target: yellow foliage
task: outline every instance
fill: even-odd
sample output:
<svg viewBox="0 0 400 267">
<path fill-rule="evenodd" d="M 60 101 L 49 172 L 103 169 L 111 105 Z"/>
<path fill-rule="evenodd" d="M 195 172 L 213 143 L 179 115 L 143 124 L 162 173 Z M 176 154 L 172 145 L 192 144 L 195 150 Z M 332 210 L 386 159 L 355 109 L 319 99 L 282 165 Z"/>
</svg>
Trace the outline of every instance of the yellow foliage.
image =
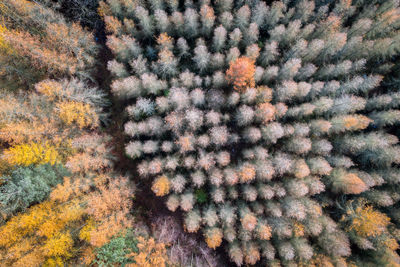
<svg viewBox="0 0 400 267">
<path fill-rule="evenodd" d="M 73 125 L 77 125 L 81 129 L 86 127 L 95 128 L 98 124 L 98 117 L 94 109 L 89 104 L 85 103 L 78 102 L 72 101 L 65 101 L 57 104 L 57 108 L 59 117 L 67 126 Z"/>
<path fill-rule="evenodd" d="M 91 219 L 87 220 L 86 224 L 81 230 L 79 234 L 79 238 L 88 242 L 90 242 L 90 235 L 91 231 L 95 229 L 95 225 L 94 220 L 90 218 Z"/>
<path fill-rule="evenodd" d="M 355 231 L 359 235 L 363 237 L 375 237 L 381 234 L 386 231 L 386 228 L 390 222 L 390 218 L 384 214 L 378 211 L 374 210 L 372 206 L 360 205 L 354 209 L 349 207 L 347 210 L 347 215 L 351 221 L 351 223 L 348 227 L 348 231 Z M 343 216 L 342 220 L 346 220 L 348 218 Z"/>
<path fill-rule="evenodd" d="M 398 249 L 399 248 L 399 244 L 397 243 L 396 239 L 392 238 L 387 238 L 382 242 L 384 246 L 394 251 Z"/>
<path fill-rule="evenodd" d="M 68 233 L 58 233 L 51 238 L 47 240 L 42 248 L 43 253 L 45 256 L 52 257 L 61 257 L 68 258 L 72 256 L 71 251 L 71 250 L 73 246 L 73 241 L 71 235 Z"/>
<path fill-rule="evenodd" d="M 305 228 L 304 225 L 298 222 L 295 222 L 293 226 L 293 232 L 295 236 L 295 237 L 299 237 L 304 236 L 304 232 Z"/>
<path fill-rule="evenodd" d="M 24 236 L 28 234 L 33 234 L 39 225 L 42 224 L 46 217 L 51 211 L 52 207 L 51 203 L 47 202 L 40 203 L 42 204 L 34 206 L 26 213 L 16 216 L 12 217 L 7 223 L 0 228 L 0 236 L 3 238 L 0 238 L 0 246 L 8 247 L 12 246 L 15 242 L 19 240 Z"/>
<path fill-rule="evenodd" d="M 82 218 L 85 213 L 85 209 L 81 206 L 78 199 L 75 199 L 66 205 L 62 205 L 55 207 L 53 211 L 49 214 L 45 221 L 38 228 L 36 234 L 40 236 L 45 236 L 48 238 L 56 234 L 63 229 L 70 223 L 78 220 Z"/>
<path fill-rule="evenodd" d="M 55 146 L 49 144 L 48 142 L 40 143 L 30 142 L 32 143 L 23 144 L 14 146 L 4 151 L 4 157 L 10 164 L 15 165 L 19 165 L 28 166 L 32 164 L 44 164 L 48 163 L 53 164 L 60 162 L 60 156 Z"/>
<path fill-rule="evenodd" d="M 8 31 L 6 27 L 0 24 L 0 52 L 3 52 L 5 54 L 9 54 L 13 51 L 12 50 L 10 46 L 5 40 L 3 36 L 3 33 L 6 33 Z"/>
<path fill-rule="evenodd" d="M 56 99 L 62 92 L 63 89 L 61 84 L 53 80 L 45 80 L 40 82 L 35 85 L 35 88 L 37 92 L 45 95 L 52 101 Z"/>
<path fill-rule="evenodd" d="M 64 231 L 75 222 L 79 221 L 85 213 L 85 209 L 81 207 L 78 198 L 66 204 L 57 205 L 53 202 L 47 201 L 34 206 L 26 213 L 15 216 L 0 228 L 0 246 L 5 247 L 9 255 L 7 261 L 10 265 L 21 266 L 37 266 L 41 264 L 48 258 L 53 258 L 46 261 L 45 266 L 64 266 L 59 264 L 60 259 L 65 260 L 72 256 L 73 241 L 71 235 Z M 28 258 L 32 258 L 32 265 L 28 262 Z M 38 249 L 35 253 L 31 251 L 33 248 Z M 25 255 L 29 251 L 29 257 Z M 21 265 L 16 263 L 21 261 Z"/>
<path fill-rule="evenodd" d="M 168 178 L 164 175 L 163 175 L 161 176 L 154 180 L 151 190 L 157 195 L 155 196 L 163 196 L 169 193 L 170 187 L 170 182 Z"/>
<path fill-rule="evenodd" d="M 64 261 L 59 257 L 54 257 L 56 258 L 51 258 L 47 259 L 43 265 L 43 267 L 57 267 L 64 266 Z"/>
</svg>

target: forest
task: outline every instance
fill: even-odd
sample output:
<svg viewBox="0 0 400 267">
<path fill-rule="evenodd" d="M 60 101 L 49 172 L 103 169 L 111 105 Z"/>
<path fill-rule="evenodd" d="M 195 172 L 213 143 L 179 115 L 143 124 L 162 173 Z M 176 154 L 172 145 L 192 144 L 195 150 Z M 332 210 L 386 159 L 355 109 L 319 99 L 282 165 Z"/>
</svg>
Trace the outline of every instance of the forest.
<svg viewBox="0 0 400 267">
<path fill-rule="evenodd" d="M 305 267 L 400 267 L 400 0 L 0 0 L 0 266 L 31 267 L 97 266 L 154 267 L 218 267 L 228 266 Z"/>
</svg>

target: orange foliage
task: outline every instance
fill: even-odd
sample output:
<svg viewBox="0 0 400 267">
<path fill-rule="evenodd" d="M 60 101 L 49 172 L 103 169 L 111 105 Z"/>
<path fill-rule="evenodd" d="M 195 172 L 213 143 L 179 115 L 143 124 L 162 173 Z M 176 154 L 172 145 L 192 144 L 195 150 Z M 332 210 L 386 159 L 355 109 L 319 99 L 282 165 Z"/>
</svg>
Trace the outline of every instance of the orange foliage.
<svg viewBox="0 0 400 267">
<path fill-rule="evenodd" d="M 44 257 L 42 253 L 39 249 L 34 249 L 33 251 L 28 253 L 24 255 L 16 261 L 13 265 L 14 266 L 34 267 L 42 266 L 40 265 L 43 263 Z"/>
<path fill-rule="evenodd" d="M 222 233 L 221 229 L 215 227 L 207 230 L 206 231 L 205 236 L 205 240 L 208 246 L 209 247 L 213 249 L 214 249 L 220 246 L 222 242 L 223 233 Z"/>
<path fill-rule="evenodd" d="M 122 23 L 116 18 L 112 16 L 105 16 L 104 19 L 106 30 L 107 34 L 108 33 L 119 35 L 123 28 Z"/>
<path fill-rule="evenodd" d="M 269 225 L 265 224 L 261 224 L 256 228 L 257 232 L 257 235 L 260 240 L 269 240 L 271 237 L 271 227 Z"/>
<path fill-rule="evenodd" d="M 88 247 L 84 249 L 82 253 L 82 257 L 80 259 L 82 262 L 88 266 L 90 265 L 95 258 L 95 251 L 93 247 Z"/>
<path fill-rule="evenodd" d="M 88 205 L 87 212 L 91 215 L 97 220 L 107 217 L 117 210 L 122 211 L 128 214 L 130 209 L 132 205 L 131 200 L 133 197 L 133 191 L 129 185 L 128 178 L 124 177 L 118 177 L 120 178 L 109 179 L 108 185 L 99 185 L 99 192 L 95 192 L 89 195 L 87 199 Z"/>
<path fill-rule="evenodd" d="M 176 141 L 176 144 L 179 145 L 181 152 L 185 152 L 192 151 L 194 150 L 193 143 L 194 140 L 192 136 L 188 135 L 184 136 L 180 136 L 179 139 L 179 140 Z"/>
<path fill-rule="evenodd" d="M 86 210 L 95 222 L 96 227 L 90 230 L 87 238 L 93 246 L 101 246 L 108 242 L 111 238 L 113 236 L 132 226 L 132 219 L 129 213 L 132 207 L 132 202 L 133 192 L 132 188 L 128 183 L 128 179 L 124 177 L 118 177 L 120 178 L 108 179 L 107 178 L 108 184 L 99 184 L 98 187 L 99 191 L 91 194 L 87 197 L 88 206 Z"/>
<path fill-rule="evenodd" d="M 162 50 L 163 48 L 172 49 L 173 47 L 173 38 L 172 38 L 166 33 L 161 33 L 157 39 L 157 43 L 161 48 Z"/>
<path fill-rule="evenodd" d="M 249 244 L 245 249 L 245 262 L 250 265 L 254 265 L 256 262 L 260 260 L 260 254 L 259 250 L 257 246 L 253 244 Z"/>
<path fill-rule="evenodd" d="M 90 180 L 88 179 L 82 179 L 78 178 L 71 182 L 71 178 L 69 177 L 64 177 L 64 181 L 62 184 L 58 184 L 54 190 L 50 193 L 50 200 L 57 202 L 65 202 L 72 198 L 73 197 L 80 196 L 84 193 L 89 191 L 90 187 Z"/>
<path fill-rule="evenodd" d="M 163 267 L 168 266 L 169 263 L 167 255 L 167 251 L 164 243 L 156 243 L 153 238 L 146 239 L 139 235 L 137 247 L 139 251 L 138 252 L 134 252 L 128 255 L 128 256 L 132 257 L 135 262 L 126 266 L 131 267 L 149 267 L 156 266 Z"/>
<path fill-rule="evenodd" d="M 254 167 L 248 164 L 245 164 L 240 170 L 238 174 L 239 174 L 240 179 L 242 183 L 245 183 L 251 181 L 255 179 L 256 172 Z"/>
<path fill-rule="evenodd" d="M 34 206 L 29 209 L 27 213 L 21 214 L 12 218 L 4 225 L 0 229 L 0 259 L 5 261 L 9 265 L 15 264 L 17 260 L 27 266 L 36 266 L 44 264 L 44 266 L 62 266 L 69 258 L 74 256 L 74 242 L 72 238 L 77 229 L 81 229 L 78 237 L 92 245 L 85 248 L 87 252 L 86 258 L 87 262 L 94 257 L 90 246 L 98 247 L 104 245 L 114 236 L 133 226 L 133 221 L 129 213 L 132 205 L 131 198 L 133 194 L 132 188 L 128 184 L 128 179 L 124 177 L 112 178 L 105 175 L 100 175 L 92 179 L 85 178 L 72 180 L 68 177 L 64 178 L 64 184 L 58 186 L 51 195 L 50 200 Z M 97 191 L 90 192 L 90 184 L 97 186 Z M 6 249 L 7 253 L 3 255 L 1 247 Z M 32 265 L 28 263 L 28 258 L 32 258 Z M 32 253 L 32 248 L 36 248 L 39 250 Z M 85 215 L 89 215 L 89 219 L 84 220 Z"/>
<path fill-rule="evenodd" d="M 399 244 L 397 243 L 396 239 L 392 238 L 388 238 L 383 240 L 383 245 L 388 248 L 394 251 L 398 249 L 399 248 Z"/>
<path fill-rule="evenodd" d="M 133 222 L 132 218 L 126 213 L 122 211 L 118 211 L 109 216 L 109 217 L 98 220 L 96 227 L 91 230 L 89 234 L 90 244 L 96 247 L 99 247 L 105 244 L 115 235 L 122 232 L 127 229 L 131 227 Z"/>
<path fill-rule="evenodd" d="M 257 44 L 253 44 L 249 46 L 246 49 L 246 56 L 250 59 L 255 61 L 259 56 L 260 52 L 260 49 L 258 45 Z"/>
<path fill-rule="evenodd" d="M 264 103 L 269 102 L 272 100 L 273 94 L 272 89 L 267 86 L 263 85 L 264 86 L 259 86 L 256 88 L 259 93 L 261 94 L 261 98 L 260 101 Z"/>
<path fill-rule="evenodd" d="M 203 18 L 204 16 L 204 19 L 209 20 L 215 19 L 214 11 L 211 7 L 207 5 L 203 5 L 201 8 L 201 9 L 200 13 Z"/>
<path fill-rule="evenodd" d="M 311 261 L 311 263 L 313 266 L 320 267 L 334 267 L 333 263 L 332 263 L 330 258 L 326 256 L 321 254 L 316 254 Z"/>
<path fill-rule="evenodd" d="M 369 188 L 366 185 L 356 174 L 352 173 L 347 173 L 345 176 L 344 182 L 346 185 L 344 189 L 344 193 L 349 194 L 359 194 L 362 192 L 363 192 Z"/>
<path fill-rule="evenodd" d="M 157 195 L 155 196 L 163 196 L 169 193 L 170 187 L 170 182 L 168 178 L 164 175 L 160 176 L 154 180 L 152 188 L 151 187 L 152 191 Z"/>
<path fill-rule="evenodd" d="M 20 259 L 25 254 L 29 251 L 31 250 L 34 245 L 35 241 L 33 238 L 27 238 L 22 240 L 20 241 L 22 242 L 15 243 L 12 247 L 8 248 L 5 254 L 0 256 L 0 261 L 12 261 Z"/>
<path fill-rule="evenodd" d="M 230 67 L 226 73 L 227 79 L 234 87 L 234 89 L 240 92 L 244 92 L 248 87 L 254 87 L 255 85 L 254 74 L 255 76 L 255 63 L 252 59 L 245 57 L 241 57 L 230 63 Z"/>
<path fill-rule="evenodd" d="M 368 126 L 372 121 L 372 120 L 362 115 L 348 115 L 343 117 L 343 122 L 345 129 L 350 130 L 361 130 L 367 128 Z"/>
<path fill-rule="evenodd" d="M 400 15 L 398 11 L 398 9 L 390 9 L 381 15 L 381 19 L 388 25 L 389 25 L 399 20 L 400 19 Z"/>
<path fill-rule="evenodd" d="M 42 69 L 46 68 L 47 72 L 54 74 L 59 73 L 63 73 L 72 74 L 76 72 L 77 66 L 77 61 L 75 57 L 45 47 L 41 41 L 37 38 L 26 32 L 12 31 L 6 31 L 1 34 L 5 42 L 9 44 L 18 55 L 29 58 L 33 66 L 38 69 Z"/>
<path fill-rule="evenodd" d="M 97 170 L 99 171 L 105 168 L 110 166 L 111 164 L 109 160 L 105 158 L 97 156 L 93 156 L 87 153 L 78 153 L 69 158 L 66 164 L 66 167 L 70 170 L 75 173 L 80 172 L 85 173 L 92 170 Z"/>
<path fill-rule="evenodd" d="M 6 142 L 10 144 L 18 144 L 26 142 L 39 142 L 49 136 L 55 137 L 58 133 L 59 130 L 56 125 L 54 121 L 50 121 L 45 119 L 41 120 L 34 119 L 33 121 L 29 122 L 12 122 L 6 124 L 0 128 L 0 141 Z"/>
</svg>

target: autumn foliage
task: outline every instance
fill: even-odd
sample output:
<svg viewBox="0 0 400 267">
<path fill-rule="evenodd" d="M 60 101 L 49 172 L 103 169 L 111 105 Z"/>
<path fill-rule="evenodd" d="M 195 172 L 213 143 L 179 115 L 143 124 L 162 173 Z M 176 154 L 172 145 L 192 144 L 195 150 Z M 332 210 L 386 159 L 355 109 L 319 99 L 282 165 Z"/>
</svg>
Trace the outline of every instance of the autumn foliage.
<svg viewBox="0 0 400 267">
<path fill-rule="evenodd" d="M 0 266 L 129 266 L 136 267 L 261 265 L 266 266 L 331 267 L 400 266 L 399 246 L 400 236 L 400 142 L 400 79 L 398 62 L 400 51 L 400 0 L 281 0 L 265 1 L 201 0 L 73 0 L 0 0 Z M 161 198 L 170 212 L 163 211 L 152 196 Z M 217 254 L 225 251 L 227 255 L 218 259 Z"/>
<path fill-rule="evenodd" d="M 226 72 L 227 80 L 233 85 L 234 89 L 240 92 L 244 92 L 248 87 L 255 87 L 255 81 L 254 77 L 255 73 L 255 63 L 252 59 L 245 57 L 241 57 L 231 62 L 229 68 Z"/>
<path fill-rule="evenodd" d="M 44 164 L 48 163 L 53 165 L 58 162 L 60 162 L 60 156 L 55 146 L 52 146 L 49 142 L 39 143 L 32 142 L 32 143 L 17 145 L 8 149 L 4 152 L 3 156 L 9 163 L 13 165 L 17 165 L 28 166 L 32 164 Z"/>
</svg>

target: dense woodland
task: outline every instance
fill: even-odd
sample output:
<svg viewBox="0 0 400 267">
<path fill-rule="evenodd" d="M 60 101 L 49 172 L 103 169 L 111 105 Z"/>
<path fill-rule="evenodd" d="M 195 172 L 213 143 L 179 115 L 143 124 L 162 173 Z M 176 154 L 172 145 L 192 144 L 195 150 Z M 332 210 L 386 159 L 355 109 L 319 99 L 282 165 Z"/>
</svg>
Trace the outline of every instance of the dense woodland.
<svg viewBox="0 0 400 267">
<path fill-rule="evenodd" d="M 1 0 L 0 5 L 0 266 L 130 266 L 135 267 L 198 266 L 345 267 L 400 266 L 400 143 L 400 0 L 200 0 Z"/>
</svg>

